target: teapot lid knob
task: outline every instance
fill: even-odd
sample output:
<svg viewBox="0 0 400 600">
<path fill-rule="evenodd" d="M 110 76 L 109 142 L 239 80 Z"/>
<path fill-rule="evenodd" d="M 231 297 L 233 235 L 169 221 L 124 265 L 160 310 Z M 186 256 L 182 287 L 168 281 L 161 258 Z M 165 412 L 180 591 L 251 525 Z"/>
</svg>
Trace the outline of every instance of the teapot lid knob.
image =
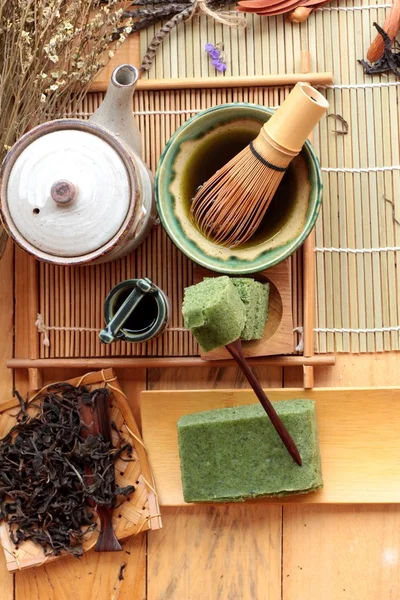
<svg viewBox="0 0 400 600">
<path fill-rule="evenodd" d="M 57 180 L 51 187 L 51 197 L 57 204 L 62 205 L 66 205 L 72 202 L 76 198 L 77 192 L 76 187 L 70 182 L 66 180 Z"/>
</svg>

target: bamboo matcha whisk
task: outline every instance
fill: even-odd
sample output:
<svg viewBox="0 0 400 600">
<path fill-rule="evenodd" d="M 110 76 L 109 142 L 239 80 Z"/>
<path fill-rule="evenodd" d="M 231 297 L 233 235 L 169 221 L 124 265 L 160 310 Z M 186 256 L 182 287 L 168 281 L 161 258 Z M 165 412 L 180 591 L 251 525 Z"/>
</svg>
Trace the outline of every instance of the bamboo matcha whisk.
<svg viewBox="0 0 400 600">
<path fill-rule="evenodd" d="M 311 131 L 328 109 L 328 102 L 321 94 L 307 83 L 297 83 L 287 98 L 261 129 L 258 137 L 211 177 L 197 192 L 191 204 L 191 216 L 203 234 L 218 244 L 234 247 L 241 245 L 251 238 L 260 225 L 290 162 L 298 155 Z"/>
</svg>

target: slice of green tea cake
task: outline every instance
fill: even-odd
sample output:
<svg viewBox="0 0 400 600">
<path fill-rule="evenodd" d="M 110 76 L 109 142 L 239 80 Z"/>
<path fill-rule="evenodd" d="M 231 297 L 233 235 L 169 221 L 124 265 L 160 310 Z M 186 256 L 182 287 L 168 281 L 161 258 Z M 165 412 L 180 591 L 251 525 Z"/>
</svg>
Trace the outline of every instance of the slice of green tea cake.
<svg viewBox="0 0 400 600">
<path fill-rule="evenodd" d="M 256 310 L 257 318 L 255 322 L 253 333 L 253 339 L 260 339 L 263 337 L 265 325 L 268 319 L 269 298 L 270 290 L 270 283 L 265 283 L 255 282 L 256 286 L 260 288 L 260 293 L 258 297 L 258 304 Z"/>
<path fill-rule="evenodd" d="M 262 407 L 258 404 L 202 412 L 181 417 L 177 424 L 184 498 L 186 502 L 202 502 L 237 501 L 266 496 L 282 496 L 319 490 L 323 486 L 314 400 L 289 400 L 274 403 L 277 413 L 292 436 L 302 457 L 303 466 L 299 467 L 291 458 Z"/>
<path fill-rule="evenodd" d="M 232 281 L 239 293 L 240 297 L 246 308 L 246 322 L 240 337 L 244 340 L 262 339 L 265 326 L 267 320 L 268 312 L 269 284 L 264 284 L 249 278 L 232 278 Z"/>
<path fill-rule="evenodd" d="M 240 336 L 242 340 L 249 340 L 253 339 L 253 331 L 254 331 L 257 318 L 257 307 L 259 303 L 260 290 L 256 285 L 255 279 L 245 278 L 232 278 L 231 281 L 235 286 L 243 303 L 244 303 L 246 311 L 246 321 Z"/>
<path fill-rule="evenodd" d="M 246 321 L 245 308 L 237 290 L 228 276 L 219 277 L 206 279 L 199 283 L 185 289 L 182 310 L 185 327 L 190 329 L 205 352 L 232 342 L 239 338 Z"/>
</svg>

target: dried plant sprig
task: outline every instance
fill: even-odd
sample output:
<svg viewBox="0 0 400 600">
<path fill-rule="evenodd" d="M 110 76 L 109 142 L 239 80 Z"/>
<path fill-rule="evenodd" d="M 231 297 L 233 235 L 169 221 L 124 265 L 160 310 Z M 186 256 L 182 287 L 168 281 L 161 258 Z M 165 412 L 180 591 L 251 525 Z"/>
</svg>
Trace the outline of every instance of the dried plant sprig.
<svg viewBox="0 0 400 600">
<path fill-rule="evenodd" d="M 165 6 L 155 6 L 151 8 L 137 8 L 134 10 L 128 10 L 124 11 L 124 16 L 127 17 L 136 19 L 147 18 L 152 18 L 154 22 L 159 21 L 169 16 L 186 9 L 187 7 L 186 3 L 181 3 L 177 4 L 173 3 L 173 4 Z"/>
<path fill-rule="evenodd" d="M 118 0 L 86 0 L 0 0 L 0 162 L 20 136 L 37 124 L 75 111 L 87 92 L 91 82 L 132 30 L 122 13 L 131 3 Z M 0 224 L 0 257 L 5 246 L 6 235 Z M 118 29 L 118 35 L 113 35 Z"/>
<path fill-rule="evenodd" d="M 227 7 L 231 4 L 231 0 L 191 0 L 188 6 L 184 1 L 184 6 L 171 2 L 169 7 L 174 9 L 174 15 L 161 27 L 152 40 L 141 63 L 140 69 L 142 73 L 148 71 L 153 61 L 157 50 L 164 40 L 175 27 L 184 20 L 189 20 L 196 14 L 203 14 L 213 18 L 220 23 L 232 27 L 243 27 L 247 24 L 245 20 L 242 16 L 238 16 L 233 12 L 218 12 L 223 8 Z M 152 17 L 143 17 L 142 24 L 145 28 L 158 20 L 155 16 L 157 8 L 149 11 L 153 13 L 153 23 L 150 20 Z M 135 24 L 138 28 L 142 28 L 140 25 L 141 22 L 139 18 Z"/>
<path fill-rule="evenodd" d="M 178 24 L 191 15 L 192 11 L 192 7 L 191 6 L 176 14 L 162 26 L 152 40 L 141 63 L 140 70 L 144 72 L 148 71 L 154 59 L 154 57 L 160 45 L 169 34 Z"/>
</svg>

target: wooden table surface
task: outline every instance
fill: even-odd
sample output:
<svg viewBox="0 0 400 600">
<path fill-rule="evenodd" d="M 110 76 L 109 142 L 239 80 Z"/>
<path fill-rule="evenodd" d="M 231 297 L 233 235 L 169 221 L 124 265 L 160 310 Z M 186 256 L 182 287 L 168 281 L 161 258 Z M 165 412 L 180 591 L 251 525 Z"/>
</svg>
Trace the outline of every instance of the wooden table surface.
<svg viewBox="0 0 400 600">
<path fill-rule="evenodd" d="M 260 504 L 204 506 L 162 510 L 164 526 L 162 530 L 128 540 L 122 553 L 98 555 L 92 551 L 80 560 L 65 558 L 45 566 L 10 575 L 0 559 L 0 600 L 309 600 L 398 600 L 400 596 L 400 512 L 398 505 L 378 506 L 275 506 Z M 181 369 L 119 371 L 120 382 L 130 399 L 135 415 L 139 416 L 138 400 L 141 389 L 170 389 L 247 387 L 237 368 Z M 315 369 L 315 386 L 362 386 L 400 385 L 400 358 L 394 353 L 371 355 L 338 355 L 336 367 Z M 5 359 L 13 354 L 13 278 L 14 250 L 10 242 L 5 256 L 0 262 L 0 320 L 2 341 L 0 345 L 0 401 L 10 398 L 13 382 L 23 392 L 27 384 L 24 372 L 15 372 L 15 381 L 4 365 Z M 257 368 L 263 386 L 302 386 L 302 373 L 296 369 L 275 368 Z M 58 380 L 69 377 L 73 373 L 59 370 L 46 373 L 47 380 Z M 125 565 L 123 580 L 119 577 L 121 565 Z"/>
</svg>

